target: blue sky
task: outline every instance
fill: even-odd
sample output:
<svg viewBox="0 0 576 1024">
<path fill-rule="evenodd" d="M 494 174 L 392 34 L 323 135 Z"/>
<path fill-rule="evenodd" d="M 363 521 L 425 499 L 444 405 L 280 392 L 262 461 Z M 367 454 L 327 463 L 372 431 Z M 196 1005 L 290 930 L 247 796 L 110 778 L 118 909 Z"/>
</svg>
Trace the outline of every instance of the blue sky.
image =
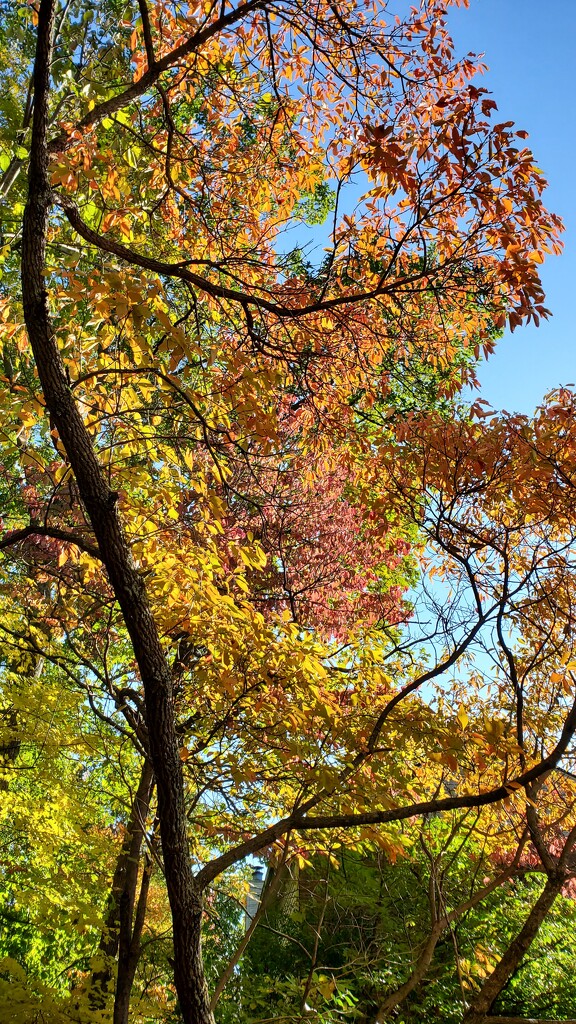
<svg viewBox="0 0 576 1024">
<path fill-rule="evenodd" d="M 537 329 L 532 326 L 519 328 L 502 339 L 494 356 L 481 368 L 482 396 L 497 408 L 532 413 L 546 392 L 561 384 L 576 383 L 576 111 L 575 57 L 576 47 L 576 0 L 551 0 L 545 5 L 535 0 L 470 0 L 470 9 L 454 9 L 449 22 L 459 56 L 469 51 L 484 53 L 489 69 L 481 84 L 492 91 L 499 108 L 499 120 L 512 120 L 531 134 L 528 141 L 550 184 L 545 197 L 549 208 L 563 217 L 566 226 L 563 256 L 549 258 L 542 269 L 547 305 L 554 315 Z"/>
</svg>

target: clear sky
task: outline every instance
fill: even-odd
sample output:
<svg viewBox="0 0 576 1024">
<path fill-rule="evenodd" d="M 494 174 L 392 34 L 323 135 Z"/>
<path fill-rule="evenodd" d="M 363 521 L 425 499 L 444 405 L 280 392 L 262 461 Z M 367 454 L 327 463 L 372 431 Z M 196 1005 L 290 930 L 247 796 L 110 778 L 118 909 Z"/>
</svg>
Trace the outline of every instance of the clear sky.
<svg viewBox="0 0 576 1024">
<path fill-rule="evenodd" d="M 492 91 L 499 108 L 499 120 L 513 120 L 530 134 L 529 144 L 550 185 L 545 195 L 547 207 L 563 217 L 566 229 L 564 236 L 565 251 L 561 257 L 549 257 L 542 269 L 547 305 L 554 315 L 539 327 L 522 327 L 502 339 L 494 356 L 481 368 L 482 396 L 497 408 L 531 413 L 547 392 L 561 384 L 576 383 L 576 0 L 470 0 L 470 8 L 454 10 L 449 22 L 459 56 L 467 52 L 483 53 L 489 69 L 481 84 Z"/>
</svg>

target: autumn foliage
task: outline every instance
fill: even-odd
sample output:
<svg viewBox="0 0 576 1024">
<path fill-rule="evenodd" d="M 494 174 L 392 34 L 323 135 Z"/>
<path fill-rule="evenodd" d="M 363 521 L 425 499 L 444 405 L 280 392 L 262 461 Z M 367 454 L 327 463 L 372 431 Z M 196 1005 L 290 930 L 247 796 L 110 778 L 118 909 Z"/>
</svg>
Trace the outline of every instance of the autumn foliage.
<svg viewBox="0 0 576 1024">
<path fill-rule="evenodd" d="M 0 122 L 7 232 L 1 285 L 3 530 L 0 627 L 6 652 L 2 680 L 2 783 L 8 796 L 2 827 L 22 815 L 22 850 L 41 841 L 38 788 L 56 772 L 64 831 L 40 860 L 46 878 L 67 887 L 66 852 L 98 881 L 97 906 L 61 924 L 79 966 L 46 978 L 32 961 L 15 968 L 23 1020 L 44 1002 L 55 1020 L 167 1020 L 176 1005 L 185 1024 L 213 1021 L 201 950 L 201 930 L 221 895 L 242 899 L 239 865 L 254 854 L 274 865 L 311 861 L 332 844 L 402 853 L 396 822 L 438 811 L 484 807 L 494 833 L 500 813 L 515 818 L 506 855 L 513 859 L 537 785 L 565 758 L 574 730 L 574 395 L 562 390 L 530 421 L 464 405 L 457 396 L 504 329 L 547 316 L 538 270 L 546 254 L 559 253 L 560 222 L 542 203 L 545 181 L 520 129 L 499 121 L 496 103 L 480 83 L 477 58 L 457 59 L 447 27 L 451 0 L 423 0 L 418 8 L 352 0 L 178 4 L 163 1 L 91 5 L 42 0 L 10 15 L 0 79 L 8 97 Z M 147 942 L 160 944 L 158 984 Z M 32 870 L 24 853 L 7 873 Z M 75 880 L 68 903 L 86 906 Z"/>
</svg>

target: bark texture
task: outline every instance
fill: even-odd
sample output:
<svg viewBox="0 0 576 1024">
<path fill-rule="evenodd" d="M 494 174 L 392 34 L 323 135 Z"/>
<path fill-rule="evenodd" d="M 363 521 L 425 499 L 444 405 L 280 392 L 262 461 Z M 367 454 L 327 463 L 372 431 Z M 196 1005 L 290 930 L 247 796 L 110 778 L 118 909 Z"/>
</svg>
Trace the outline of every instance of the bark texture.
<svg viewBox="0 0 576 1024">
<path fill-rule="evenodd" d="M 118 971 L 114 1005 L 113 1024 L 129 1024 L 131 994 L 141 949 L 141 939 L 145 918 L 148 894 L 153 864 L 152 859 L 146 856 L 134 921 L 129 921 L 130 927 L 123 936 L 121 929 L 118 958 Z"/>
<path fill-rule="evenodd" d="M 150 762 L 145 760 L 132 806 L 125 839 L 117 861 L 112 883 L 108 912 L 99 946 L 99 952 L 104 959 L 104 967 L 93 975 L 89 997 L 92 1008 L 103 1008 L 106 1004 L 114 973 L 115 960 L 119 957 L 117 980 L 117 989 L 121 985 L 122 965 L 118 950 L 126 947 L 126 933 L 132 937 L 132 921 L 137 890 L 138 872 L 146 818 L 149 810 L 153 784 L 153 774 Z"/>
<path fill-rule="evenodd" d="M 488 1014 L 496 999 L 516 970 L 537 934 L 541 925 L 559 894 L 565 881 L 565 875 L 561 873 L 550 876 L 539 898 L 533 907 L 517 937 L 511 943 L 496 967 L 486 980 L 463 1019 L 463 1024 L 489 1024 Z"/>
<path fill-rule="evenodd" d="M 131 639 L 144 690 L 151 759 L 157 784 L 159 820 L 167 887 L 173 923 L 174 943 L 174 978 L 184 1024 L 213 1024 L 204 977 L 200 943 L 202 904 L 201 893 L 192 874 L 187 836 L 183 780 L 173 708 L 171 672 L 148 601 L 145 585 L 132 560 L 117 508 L 118 496 L 109 486 L 100 466 L 91 439 L 73 397 L 50 321 L 44 272 L 46 235 L 51 198 L 48 170 L 47 127 L 55 0 L 40 0 L 37 45 L 34 74 L 34 109 L 28 183 L 28 197 L 23 220 L 22 251 L 22 291 L 25 320 L 46 403 L 70 463 L 111 583 Z"/>
</svg>

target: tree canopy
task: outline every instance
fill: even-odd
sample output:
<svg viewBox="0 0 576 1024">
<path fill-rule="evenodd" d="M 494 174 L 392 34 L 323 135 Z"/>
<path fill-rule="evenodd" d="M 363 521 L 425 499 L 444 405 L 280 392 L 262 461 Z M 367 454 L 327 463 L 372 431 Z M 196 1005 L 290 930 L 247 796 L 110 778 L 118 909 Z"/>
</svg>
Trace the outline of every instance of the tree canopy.
<svg viewBox="0 0 576 1024">
<path fill-rule="evenodd" d="M 473 811 L 480 831 L 500 836 L 501 852 L 480 896 L 507 882 L 529 836 L 551 906 L 571 876 L 574 814 L 567 778 L 575 723 L 575 396 L 566 388 L 551 397 L 534 418 L 500 416 L 459 396 L 504 329 L 548 316 L 538 270 L 546 254 L 560 253 L 560 221 L 542 203 L 546 183 L 521 129 L 498 120 L 497 105 L 479 81 L 480 61 L 455 55 L 446 20 L 457 0 L 422 0 L 418 8 L 389 2 L 266 0 L 215 3 L 42 1 L 1 5 L 0 54 L 2 435 L 0 821 L 6 932 L 0 997 L 11 1020 L 213 1023 L 223 956 L 235 965 L 233 904 L 244 899 L 246 857 L 259 856 L 275 871 L 338 856 L 397 858 L 414 844 L 405 837 L 431 814 Z M 483 988 L 470 1022 L 495 1002 Z M 431 923 L 443 929 L 454 920 L 445 908 Z"/>
</svg>

